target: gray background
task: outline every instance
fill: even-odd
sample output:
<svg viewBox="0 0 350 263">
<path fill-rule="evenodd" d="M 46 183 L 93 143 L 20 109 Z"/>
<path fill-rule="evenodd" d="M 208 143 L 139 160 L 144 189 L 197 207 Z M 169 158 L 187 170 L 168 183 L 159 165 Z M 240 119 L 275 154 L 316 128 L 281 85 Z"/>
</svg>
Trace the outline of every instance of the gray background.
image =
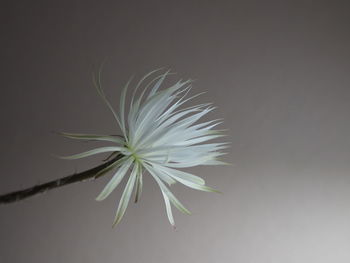
<svg viewBox="0 0 350 263">
<path fill-rule="evenodd" d="M 1 5 L 1 112 L 1 160 L 0 189 L 2 193 L 43 182 L 100 164 L 101 156 L 78 161 L 66 161 L 55 158 L 53 154 L 70 154 L 96 146 L 67 140 L 56 135 L 52 131 L 84 132 L 112 134 L 117 132 L 111 115 L 98 97 L 91 83 L 91 73 L 107 57 L 103 80 L 106 92 L 116 106 L 120 88 L 133 73 L 138 77 L 157 67 L 169 67 L 178 72 L 177 78 L 197 78 L 193 93 L 208 91 L 197 102 L 211 101 L 219 108 L 207 118 L 224 118 L 232 146 L 226 159 L 236 165 L 231 167 L 198 167 L 190 170 L 206 179 L 208 184 L 221 190 L 222 195 L 199 192 L 179 186 L 174 187 L 174 192 L 194 214 L 190 217 L 174 211 L 178 230 L 173 230 L 167 221 L 161 193 L 151 178 L 146 178 L 141 203 L 130 205 L 122 222 L 117 228 L 111 229 L 120 189 L 104 202 L 93 201 L 109 178 L 73 185 L 11 205 L 0 207 L 0 262 L 85 262 L 243 262 L 275 263 L 350 262 L 350 176 L 349 73 L 350 63 L 349 6 L 343 1 L 86 1 L 7 1 Z"/>
</svg>

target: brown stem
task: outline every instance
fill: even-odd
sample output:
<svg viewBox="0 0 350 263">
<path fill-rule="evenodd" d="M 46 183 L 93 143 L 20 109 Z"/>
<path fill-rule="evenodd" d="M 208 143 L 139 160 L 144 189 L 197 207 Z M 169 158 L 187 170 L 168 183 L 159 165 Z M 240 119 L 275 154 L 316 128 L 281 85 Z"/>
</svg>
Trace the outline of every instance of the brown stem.
<svg viewBox="0 0 350 263">
<path fill-rule="evenodd" d="M 42 184 L 38 185 L 22 190 L 11 192 L 0 196 L 0 204 L 5 204 L 19 201 L 26 198 L 33 196 L 40 193 L 43 193 L 50 190 L 70 184 L 78 182 L 85 181 L 91 179 L 96 179 L 101 171 L 121 158 L 124 155 L 118 155 L 107 162 L 95 167 L 85 171 L 77 173 L 58 179 Z"/>
</svg>

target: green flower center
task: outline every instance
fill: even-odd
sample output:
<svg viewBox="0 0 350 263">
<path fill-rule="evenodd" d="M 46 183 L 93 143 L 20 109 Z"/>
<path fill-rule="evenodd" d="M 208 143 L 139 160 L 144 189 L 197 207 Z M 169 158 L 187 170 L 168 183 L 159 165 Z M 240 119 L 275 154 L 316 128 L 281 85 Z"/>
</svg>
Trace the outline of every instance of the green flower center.
<svg viewBox="0 0 350 263">
<path fill-rule="evenodd" d="M 135 151 L 135 149 L 131 146 L 127 144 L 125 146 L 130 152 L 132 157 L 133 156 L 135 160 L 135 161 L 141 164 L 141 160 L 139 156 L 137 155 L 137 151 Z"/>
</svg>

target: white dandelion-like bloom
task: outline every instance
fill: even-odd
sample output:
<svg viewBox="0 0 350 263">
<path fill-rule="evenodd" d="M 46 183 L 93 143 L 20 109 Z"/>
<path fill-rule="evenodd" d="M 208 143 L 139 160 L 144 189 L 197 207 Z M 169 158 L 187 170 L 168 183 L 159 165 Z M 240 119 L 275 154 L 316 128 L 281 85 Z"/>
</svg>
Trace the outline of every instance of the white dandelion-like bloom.
<svg viewBox="0 0 350 263">
<path fill-rule="evenodd" d="M 101 171 L 100 175 L 115 169 L 115 174 L 95 200 L 101 201 L 108 197 L 131 169 L 129 177 L 119 203 L 113 225 L 118 224 L 124 215 L 133 191 L 135 191 L 135 203 L 139 198 L 142 190 L 143 174 L 147 171 L 154 179 L 159 186 L 163 196 L 169 221 L 174 226 L 171 204 L 185 214 L 190 214 L 189 210 L 185 208 L 169 189 L 166 185 L 171 185 L 177 182 L 194 189 L 211 192 L 218 192 L 205 185 L 205 181 L 198 176 L 180 170 L 178 169 L 203 165 L 214 165 L 227 164 L 217 158 L 225 154 L 221 150 L 228 147 L 228 143 L 214 143 L 209 141 L 224 136 L 221 130 L 212 129 L 221 123 L 221 119 L 197 123 L 204 116 L 215 108 L 209 103 L 186 107 L 180 107 L 200 94 L 188 97 L 188 93 L 191 89 L 192 80 L 179 81 L 167 89 L 160 89 L 161 85 L 169 72 L 156 76 L 145 85 L 146 81 L 159 70 L 155 70 L 144 76 L 135 86 L 128 108 L 126 101 L 127 90 L 130 85 L 130 80 L 126 85 L 121 94 L 120 98 L 119 113 L 117 114 L 106 97 L 101 87 L 99 76 L 95 82 L 98 92 L 112 113 L 122 133 L 122 136 L 111 136 L 63 133 L 64 136 L 75 139 L 106 141 L 111 142 L 111 146 L 98 148 L 75 155 L 63 157 L 67 159 L 77 159 L 101 153 L 109 153 L 120 156 L 111 164 Z M 136 93 L 140 87 L 144 88 L 137 97 Z"/>
</svg>

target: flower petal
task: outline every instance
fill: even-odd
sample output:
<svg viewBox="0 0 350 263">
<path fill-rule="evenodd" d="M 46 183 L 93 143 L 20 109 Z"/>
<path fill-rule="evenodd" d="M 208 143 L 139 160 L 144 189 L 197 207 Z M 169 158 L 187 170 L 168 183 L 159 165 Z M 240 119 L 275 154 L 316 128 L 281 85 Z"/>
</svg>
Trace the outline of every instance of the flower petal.
<svg viewBox="0 0 350 263">
<path fill-rule="evenodd" d="M 208 186 L 205 186 L 204 183 L 199 183 L 193 182 L 192 178 L 190 177 L 186 177 L 189 175 L 191 175 L 175 169 L 173 169 L 162 167 L 156 167 L 158 168 L 161 170 L 162 170 L 177 181 L 191 188 L 198 190 L 210 192 L 215 192 L 220 193 L 219 191 L 212 188 Z M 190 178 L 190 180 L 188 179 L 184 179 L 186 178 Z M 182 176 L 185 174 L 186 176 Z"/>
<path fill-rule="evenodd" d="M 120 200 L 118 207 L 113 225 L 114 226 L 118 224 L 121 220 L 125 212 L 129 202 L 131 196 L 133 191 L 133 187 L 134 187 L 138 172 L 138 163 L 136 162 L 133 168 L 132 172 L 126 185 Z"/>
<path fill-rule="evenodd" d="M 128 137 L 126 132 L 125 121 L 125 103 L 127 90 L 130 83 L 132 79 L 131 77 L 129 80 L 122 91 L 120 98 L 120 110 L 119 117 L 122 131 L 126 140 L 128 140 Z"/>
<path fill-rule="evenodd" d="M 66 159 L 78 159 L 101 153 L 109 152 L 122 151 L 126 151 L 127 149 L 123 147 L 100 147 L 102 148 L 98 148 L 84 152 L 77 154 L 69 156 L 64 156 L 59 158 Z"/>
<path fill-rule="evenodd" d="M 185 172 L 175 169 L 159 165 L 153 164 L 153 165 L 156 169 L 164 172 L 170 176 L 177 180 L 179 179 L 188 181 L 196 184 L 203 185 L 205 184 L 205 181 L 201 177 Z"/>
<path fill-rule="evenodd" d="M 161 191 L 165 202 L 166 208 L 166 210 L 168 218 L 169 221 L 172 226 L 175 226 L 174 218 L 173 217 L 172 210 L 169 198 L 168 197 L 162 189 Z"/>
<path fill-rule="evenodd" d="M 116 188 L 123 178 L 127 172 L 133 161 L 133 158 L 128 158 L 118 170 L 112 178 L 104 188 L 101 193 L 97 196 L 96 200 L 99 201 L 101 201 L 108 197 L 112 191 Z"/>
<path fill-rule="evenodd" d="M 125 143 L 124 139 L 120 138 L 122 137 L 114 136 L 99 135 L 93 134 L 85 134 L 71 133 L 67 133 L 61 132 L 60 134 L 65 137 L 73 139 L 89 140 L 104 141 L 108 141 L 113 142 L 124 145 Z"/>
<path fill-rule="evenodd" d="M 143 166 L 139 165 L 139 172 L 138 172 L 136 181 L 135 200 L 134 202 L 137 203 L 141 196 L 142 192 L 143 184 L 143 180 L 142 167 Z"/>
<path fill-rule="evenodd" d="M 159 178 L 157 175 L 152 172 L 152 170 L 149 170 L 150 174 L 151 174 L 158 184 L 160 188 L 169 199 L 170 201 L 177 209 L 186 214 L 191 214 L 191 212 L 180 203 L 180 202 L 173 194 L 164 184 Z"/>
<path fill-rule="evenodd" d="M 120 127 L 121 127 L 121 123 L 119 118 L 117 114 L 114 110 L 113 108 L 106 97 L 104 92 L 102 88 L 101 81 L 101 70 L 103 69 L 100 69 L 98 73 L 97 80 L 95 76 L 93 76 L 93 82 L 98 93 L 103 100 L 104 102 L 112 113 L 119 126 Z"/>
<path fill-rule="evenodd" d="M 161 172 L 160 170 L 156 169 L 155 168 L 151 166 L 146 164 L 147 163 L 143 163 L 143 165 L 147 170 L 149 172 L 152 174 L 156 175 L 158 177 L 169 185 L 176 183 L 176 181 L 166 174 Z"/>
</svg>

